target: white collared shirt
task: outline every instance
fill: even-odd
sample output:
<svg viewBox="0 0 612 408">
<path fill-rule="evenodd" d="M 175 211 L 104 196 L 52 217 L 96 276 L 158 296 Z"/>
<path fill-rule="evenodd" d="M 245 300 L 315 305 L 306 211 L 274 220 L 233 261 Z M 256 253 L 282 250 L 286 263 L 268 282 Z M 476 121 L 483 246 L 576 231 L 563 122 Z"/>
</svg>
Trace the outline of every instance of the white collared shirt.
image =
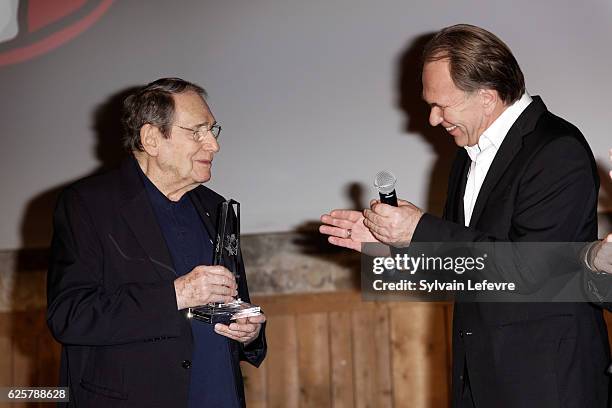
<svg viewBox="0 0 612 408">
<path fill-rule="evenodd" d="M 480 137 L 478 143 L 473 146 L 464 146 L 471 160 L 470 168 L 463 200 L 464 204 L 465 227 L 469 225 L 476 201 L 481 188 L 488 171 L 507 133 L 517 119 L 532 101 L 532 99 L 529 94 L 525 92 L 520 99 L 510 106 L 505 109 L 502 113 L 485 131 Z"/>
</svg>

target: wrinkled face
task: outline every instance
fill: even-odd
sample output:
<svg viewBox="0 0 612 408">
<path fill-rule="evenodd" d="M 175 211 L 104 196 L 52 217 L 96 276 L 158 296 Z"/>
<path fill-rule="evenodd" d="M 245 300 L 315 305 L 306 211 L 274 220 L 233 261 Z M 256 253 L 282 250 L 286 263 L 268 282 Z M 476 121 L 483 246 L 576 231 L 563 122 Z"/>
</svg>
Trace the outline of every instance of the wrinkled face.
<svg viewBox="0 0 612 408">
<path fill-rule="evenodd" d="M 208 128 L 215 123 L 215 119 L 207 104 L 197 93 L 191 91 L 173 95 L 175 106 L 173 125 L 170 129 L 169 139 L 162 139 L 157 159 L 159 167 L 167 178 L 166 182 L 186 186 L 207 182 L 211 177 L 211 168 L 214 155 L 219 151 L 219 146 L 215 138 L 209 131 L 200 143 L 193 140 L 193 131 L 183 129 L 177 126 L 194 129 L 201 127 Z"/>
<path fill-rule="evenodd" d="M 488 128 L 490 118 L 486 114 L 482 99 L 478 91 L 470 93 L 463 91 L 456 87 L 450 75 L 448 59 L 442 59 L 426 63 L 423 68 L 422 80 L 423 88 L 423 98 L 430 107 L 429 123 L 433 126 L 441 125 L 453 137 L 456 144 L 461 147 L 477 145 L 480 135 Z"/>
</svg>

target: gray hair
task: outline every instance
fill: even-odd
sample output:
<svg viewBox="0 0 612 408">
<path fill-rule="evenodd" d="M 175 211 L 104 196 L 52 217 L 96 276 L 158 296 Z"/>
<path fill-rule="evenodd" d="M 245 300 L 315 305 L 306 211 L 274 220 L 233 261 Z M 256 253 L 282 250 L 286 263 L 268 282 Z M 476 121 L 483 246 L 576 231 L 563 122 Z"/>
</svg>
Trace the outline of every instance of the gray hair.
<svg viewBox="0 0 612 408">
<path fill-rule="evenodd" d="M 206 91 L 198 85 L 179 78 L 162 78 L 148 84 L 126 98 L 123 102 L 123 112 L 122 123 L 124 127 L 124 133 L 123 142 L 124 148 L 130 152 L 144 150 L 140 140 L 140 129 L 146 124 L 150 124 L 159 128 L 163 136 L 168 138 L 173 120 L 175 108 L 174 100 L 172 95 L 190 91 L 197 93 L 204 99 L 207 95 Z"/>
</svg>

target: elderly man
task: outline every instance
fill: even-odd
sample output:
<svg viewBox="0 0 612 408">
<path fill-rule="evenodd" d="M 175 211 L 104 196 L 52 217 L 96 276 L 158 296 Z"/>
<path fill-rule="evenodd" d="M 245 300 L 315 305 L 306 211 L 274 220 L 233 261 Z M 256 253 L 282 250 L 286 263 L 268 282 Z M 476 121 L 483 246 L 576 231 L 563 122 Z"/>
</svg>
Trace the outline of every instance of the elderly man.
<svg viewBox="0 0 612 408">
<path fill-rule="evenodd" d="M 376 201 L 363 212 L 336 210 L 322 216 L 321 232 L 330 235 L 329 243 L 359 250 L 362 242 L 380 242 L 393 245 L 412 242 L 574 242 L 593 241 L 596 237 L 596 209 L 598 181 L 594 159 L 584 137 L 574 126 L 549 112 L 541 99 L 526 92 L 523 75 L 516 60 L 507 46 L 492 33 L 471 25 L 457 25 L 443 29 L 433 37 L 424 50 L 422 72 L 423 98 L 430 107 L 430 125 L 443 127 L 459 147 L 449 180 L 447 201 L 443 218 L 428 214 L 405 200 L 396 208 Z M 606 330 L 601 309 L 587 303 L 455 303 L 453 328 L 453 407 L 548 407 L 606 407 L 608 399 L 608 381 L 605 372 L 610 357 Z"/>
<path fill-rule="evenodd" d="M 48 324 L 54 336 L 63 345 L 61 361 L 61 385 L 70 387 L 69 407 L 245 407 L 239 360 L 258 366 L 266 354 L 263 315 L 240 320 L 227 325 L 211 325 L 187 318 L 185 309 L 211 302 L 229 302 L 236 294 L 248 302 L 249 296 L 243 269 L 237 285 L 233 274 L 223 266 L 211 266 L 217 206 L 224 198 L 200 184 L 210 180 L 213 157 L 219 151 L 218 138 L 221 129 L 205 101 L 205 91 L 199 86 L 177 78 L 166 78 L 152 82 L 127 98 L 124 103 L 125 146 L 133 153 L 118 170 L 79 181 L 67 188 L 60 197 L 54 217 L 54 232 L 48 282 Z"/>
</svg>

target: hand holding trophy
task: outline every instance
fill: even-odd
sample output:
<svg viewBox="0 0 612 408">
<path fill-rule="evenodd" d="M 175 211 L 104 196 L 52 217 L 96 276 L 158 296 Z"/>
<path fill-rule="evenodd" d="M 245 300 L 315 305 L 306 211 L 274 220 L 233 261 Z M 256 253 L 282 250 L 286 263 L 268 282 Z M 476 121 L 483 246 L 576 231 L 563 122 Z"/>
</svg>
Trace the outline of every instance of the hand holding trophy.
<svg viewBox="0 0 612 408">
<path fill-rule="evenodd" d="M 232 272 L 238 285 L 240 278 L 240 267 L 243 263 L 240 248 L 240 204 L 234 200 L 228 200 L 221 203 L 217 226 L 217 233 L 214 251 L 213 265 L 219 265 L 224 266 Z M 241 300 L 239 292 L 234 301 L 226 303 L 213 302 L 197 307 L 189 308 L 187 316 L 211 324 L 221 323 L 226 324 L 236 320 L 261 315 L 261 308 Z M 232 222 L 231 217 L 234 210 L 236 214 L 236 222 Z M 231 206 L 233 212 L 229 211 Z"/>
</svg>

